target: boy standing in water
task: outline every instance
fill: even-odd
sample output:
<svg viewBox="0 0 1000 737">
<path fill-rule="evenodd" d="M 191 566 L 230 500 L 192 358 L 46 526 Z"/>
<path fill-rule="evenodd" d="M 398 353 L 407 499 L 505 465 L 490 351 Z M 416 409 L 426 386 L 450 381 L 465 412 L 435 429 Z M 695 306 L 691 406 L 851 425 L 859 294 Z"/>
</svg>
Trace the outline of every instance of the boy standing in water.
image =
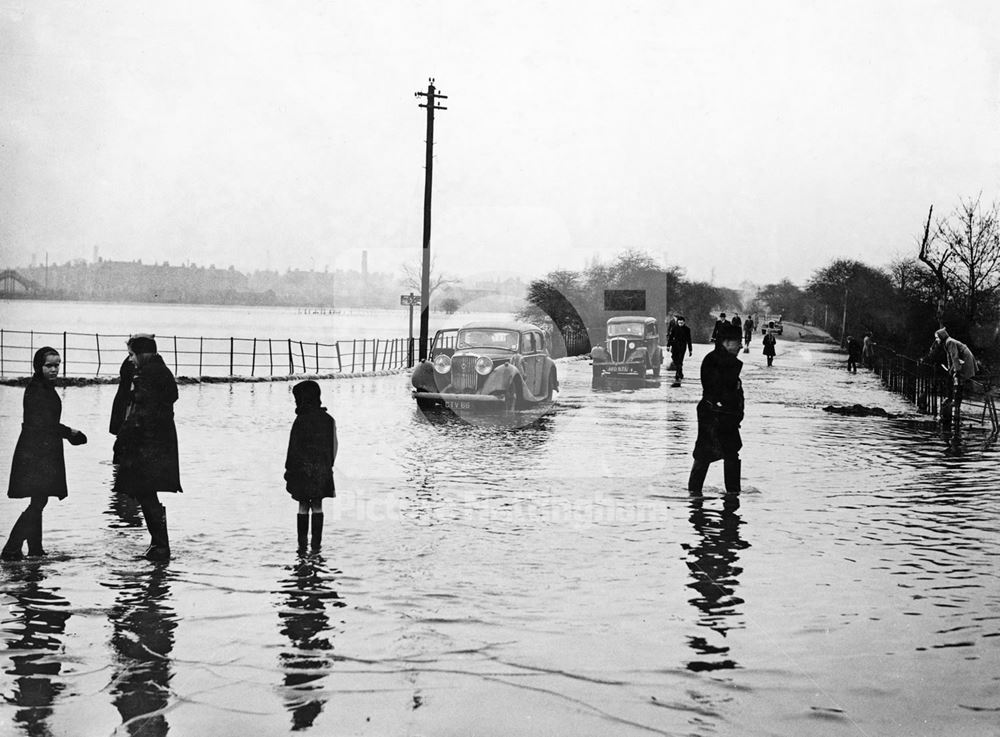
<svg viewBox="0 0 1000 737">
<path fill-rule="evenodd" d="M 322 508 L 322 499 L 335 496 L 333 469 L 338 447 L 335 420 L 321 404 L 321 388 L 315 381 L 307 380 L 294 385 L 292 391 L 296 404 L 296 418 L 291 429 L 285 467 L 286 490 L 299 504 L 297 519 L 298 551 L 303 554 L 306 549 L 311 515 L 311 550 L 318 551 L 321 545 L 324 516 Z"/>
</svg>

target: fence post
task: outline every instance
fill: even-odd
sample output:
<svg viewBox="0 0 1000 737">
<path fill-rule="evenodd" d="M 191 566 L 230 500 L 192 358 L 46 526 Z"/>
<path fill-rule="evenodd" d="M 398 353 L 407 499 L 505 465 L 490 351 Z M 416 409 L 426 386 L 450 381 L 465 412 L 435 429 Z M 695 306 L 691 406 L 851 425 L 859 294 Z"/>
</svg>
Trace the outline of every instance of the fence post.
<svg viewBox="0 0 1000 737">
<path fill-rule="evenodd" d="M 63 332 L 62 349 L 63 347 L 62 356 L 63 359 L 62 364 L 62 374 L 64 378 L 66 375 L 67 363 L 68 365 L 66 346 L 67 348 L 67 335 L 66 331 Z"/>
<path fill-rule="evenodd" d="M 355 371 L 356 347 L 356 339 L 352 339 L 352 375 Z"/>
<path fill-rule="evenodd" d="M 378 370 L 377 369 L 378 351 L 378 347 L 379 339 L 375 337 L 374 341 L 373 352 L 373 364 L 372 371 Z"/>
<path fill-rule="evenodd" d="M 300 350 L 300 354 L 302 362 L 303 368 L 303 374 L 307 373 L 307 369 L 306 362 L 304 354 L 304 349 L 302 341 L 299 341 Z"/>
<path fill-rule="evenodd" d="M 254 375 L 255 367 L 256 349 L 256 345 L 257 339 L 253 337 L 253 346 L 252 348 L 253 352 L 251 366 L 251 377 L 255 376 Z"/>
<path fill-rule="evenodd" d="M 294 366 L 292 350 L 292 343 L 291 339 L 287 339 L 287 349 L 289 365 L 289 373 L 290 375 L 294 374 Z"/>
<path fill-rule="evenodd" d="M 273 376 L 274 374 L 273 354 L 272 339 L 268 338 L 268 342 L 269 362 L 270 367 L 269 376 Z"/>
<path fill-rule="evenodd" d="M 95 377 L 100 376 L 101 364 L 100 342 L 100 338 L 99 334 L 95 333 L 95 340 L 97 356 L 97 369 L 95 373 Z"/>
<path fill-rule="evenodd" d="M 5 371 L 4 352 L 4 330 L 0 327 L 0 375 L 4 375 Z"/>
<path fill-rule="evenodd" d="M 233 337 L 230 337 L 230 347 L 229 376 L 233 376 L 233 361 L 234 341 Z"/>
<path fill-rule="evenodd" d="M 174 358 L 175 368 L 175 377 L 179 373 L 178 368 L 178 356 L 177 337 L 175 334 L 173 337 Z"/>
<path fill-rule="evenodd" d="M 335 341 L 335 345 L 337 358 L 338 368 L 338 373 L 342 373 L 342 366 L 341 355 L 339 345 L 339 341 Z"/>
<path fill-rule="evenodd" d="M 319 362 L 318 341 L 314 343 L 316 372 L 318 374 L 320 373 Z"/>
<path fill-rule="evenodd" d="M 199 353 L 198 374 L 200 378 L 203 371 L 203 337 L 199 337 Z"/>
</svg>

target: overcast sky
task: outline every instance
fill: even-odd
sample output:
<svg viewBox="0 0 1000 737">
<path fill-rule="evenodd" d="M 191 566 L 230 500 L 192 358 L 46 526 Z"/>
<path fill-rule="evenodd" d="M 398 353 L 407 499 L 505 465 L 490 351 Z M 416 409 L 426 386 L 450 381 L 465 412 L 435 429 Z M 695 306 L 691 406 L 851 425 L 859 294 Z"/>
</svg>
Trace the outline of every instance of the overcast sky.
<svg viewBox="0 0 1000 737">
<path fill-rule="evenodd" d="M 943 214 L 963 196 L 1000 196 L 1000 2 L 892 2 L 685 2 L 666 0 L 532 2 L 406 1 L 63 2 L 32 0 L 0 4 L 0 266 L 94 257 L 121 259 L 256 268 L 358 268 L 365 248 L 371 270 L 398 272 L 402 261 L 420 261 L 426 115 L 414 95 L 432 75 L 448 100 L 436 117 L 432 248 L 440 270 L 460 274 L 499 269 L 536 277 L 556 268 L 583 269 L 590 260 L 634 247 L 684 267 L 691 277 L 728 285 L 790 278 L 799 284 L 834 257 L 857 258 L 877 266 L 913 249 L 929 204 Z"/>
</svg>

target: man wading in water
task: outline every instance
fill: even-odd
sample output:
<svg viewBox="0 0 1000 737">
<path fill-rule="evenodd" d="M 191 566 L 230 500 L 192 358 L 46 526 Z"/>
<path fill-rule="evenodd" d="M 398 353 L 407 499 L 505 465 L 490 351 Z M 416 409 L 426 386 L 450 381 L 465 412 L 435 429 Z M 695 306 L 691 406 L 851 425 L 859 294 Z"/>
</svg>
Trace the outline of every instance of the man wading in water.
<svg viewBox="0 0 1000 737">
<path fill-rule="evenodd" d="M 735 511 L 739 506 L 741 460 L 738 455 L 742 445 L 739 429 L 744 415 L 744 398 L 740 376 L 743 363 L 736 357 L 742 346 L 741 329 L 730 324 L 720 326 L 717 332 L 715 349 L 704 358 L 701 367 L 701 377 L 703 396 L 697 407 L 698 433 L 693 453 L 694 462 L 690 473 L 688 488 L 691 493 L 700 493 L 710 464 L 718 460 L 723 460 L 726 493 L 724 507 L 727 511 Z"/>
</svg>

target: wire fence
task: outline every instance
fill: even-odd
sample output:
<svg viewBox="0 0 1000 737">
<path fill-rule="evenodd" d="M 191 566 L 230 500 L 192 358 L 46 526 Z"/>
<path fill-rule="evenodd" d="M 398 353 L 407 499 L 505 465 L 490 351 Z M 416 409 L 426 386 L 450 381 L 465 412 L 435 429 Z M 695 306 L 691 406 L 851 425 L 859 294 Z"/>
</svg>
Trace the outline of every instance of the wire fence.
<svg viewBox="0 0 1000 737">
<path fill-rule="evenodd" d="M 273 377 L 285 375 L 351 373 L 398 369 L 411 365 L 417 339 L 403 338 L 362 338 L 325 343 L 288 339 L 183 337 L 157 335 L 156 340 L 159 354 L 177 377 Z M 0 377 L 26 376 L 32 373 L 32 356 L 38 348 L 48 345 L 59 351 L 62 359 L 61 374 L 66 377 L 116 377 L 127 352 L 125 343 L 129 336 L 90 333 L 18 331 L 0 329 Z"/>
<path fill-rule="evenodd" d="M 951 379 L 949 373 L 941 367 L 931 362 L 902 355 L 882 346 L 876 346 L 866 366 L 879 375 L 884 386 L 892 392 L 900 394 L 914 403 L 919 412 L 939 416 L 942 402 L 948 398 Z M 980 422 L 985 423 L 988 418 L 995 432 L 1000 424 L 995 405 L 995 398 L 998 390 L 997 377 L 989 372 L 979 371 L 973 380 L 967 382 L 962 405 L 981 408 Z"/>
</svg>

